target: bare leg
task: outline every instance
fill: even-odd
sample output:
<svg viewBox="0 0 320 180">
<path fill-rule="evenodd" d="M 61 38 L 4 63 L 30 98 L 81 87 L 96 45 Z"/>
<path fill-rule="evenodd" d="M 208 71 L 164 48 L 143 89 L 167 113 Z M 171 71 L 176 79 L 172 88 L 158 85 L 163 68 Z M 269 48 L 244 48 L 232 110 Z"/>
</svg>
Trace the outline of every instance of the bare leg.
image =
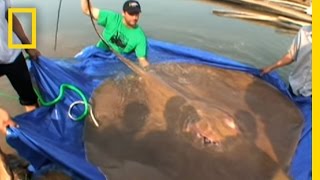
<svg viewBox="0 0 320 180">
<path fill-rule="evenodd" d="M 24 106 L 26 111 L 26 112 L 30 112 L 34 110 L 38 107 L 37 103 L 36 105 L 28 105 Z"/>
</svg>

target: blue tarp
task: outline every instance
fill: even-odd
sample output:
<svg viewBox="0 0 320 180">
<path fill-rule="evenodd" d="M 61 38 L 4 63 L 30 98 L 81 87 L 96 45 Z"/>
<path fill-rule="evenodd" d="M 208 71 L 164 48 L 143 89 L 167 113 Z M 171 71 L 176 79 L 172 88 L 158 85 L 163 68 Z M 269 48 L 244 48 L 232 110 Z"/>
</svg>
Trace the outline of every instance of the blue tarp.
<svg viewBox="0 0 320 180">
<path fill-rule="evenodd" d="M 20 155 L 29 160 L 35 172 L 39 172 L 50 165 L 57 165 L 67 168 L 74 178 L 99 180 L 107 177 L 96 167 L 88 162 L 85 154 L 83 138 L 84 122 L 70 119 L 67 113 L 70 104 L 75 101 L 80 100 L 79 96 L 73 92 L 67 91 L 64 99 L 59 103 L 51 107 L 42 107 L 33 112 L 20 115 L 14 118 L 21 127 L 9 129 L 7 139 L 8 143 L 17 150 Z M 40 91 L 46 100 L 51 100 L 58 96 L 60 85 L 64 83 L 72 84 L 79 88 L 85 93 L 86 97 L 90 98 L 95 89 L 104 81 L 109 77 L 120 73 L 124 74 L 132 72 L 111 53 L 103 51 L 92 46 L 86 48 L 73 59 L 68 60 L 50 59 L 42 57 L 36 62 L 32 61 L 30 71 Z M 242 64 L 233 60 L 215 54 L 173 44 L 154 40 L 149 40 L 149 45 L 148 58 L 152 64 L 165 63 L 190 63 L 208 65 L 228 69 L 246 72 L 259 77 L 259 70 L 251 66 Z M 290 169 L 290 175 L 297 180 L 307 180 L 311 179 L 311 135 L 312 131 L 311 122 L 311 97 L 295 97 L 287 90 L 287 86 L 281 79 L 277 73 L 271 73 L 261 78 L 274 86 L 285 95 L 289 97 L 298 107 L 304 115 L 304 128 L 294 157 Z M 78 106 L 74 108 L 73 114 L 78 115 L 82 113 L 83 107 Z M 128 55 L 127 58 L 136 61 L 135 55 Z"/>
</svg>

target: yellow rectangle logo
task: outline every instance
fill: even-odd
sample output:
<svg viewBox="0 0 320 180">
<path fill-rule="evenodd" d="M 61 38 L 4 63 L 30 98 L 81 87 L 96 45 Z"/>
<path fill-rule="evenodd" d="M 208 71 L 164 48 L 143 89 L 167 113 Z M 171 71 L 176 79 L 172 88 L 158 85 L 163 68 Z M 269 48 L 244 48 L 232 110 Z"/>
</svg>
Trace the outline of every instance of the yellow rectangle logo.
<svg viewBox="0 0 320 180">
<path fill-rule="evenodd" d="M 12 49 L 36 49 L 36 8 L 9 8 L 8 11 L 8 47 Z M 32 18 L 31 39 L 31 44 L 14 44 L 13 41 L 13 13 L 31 13 Z"/>
</svg>

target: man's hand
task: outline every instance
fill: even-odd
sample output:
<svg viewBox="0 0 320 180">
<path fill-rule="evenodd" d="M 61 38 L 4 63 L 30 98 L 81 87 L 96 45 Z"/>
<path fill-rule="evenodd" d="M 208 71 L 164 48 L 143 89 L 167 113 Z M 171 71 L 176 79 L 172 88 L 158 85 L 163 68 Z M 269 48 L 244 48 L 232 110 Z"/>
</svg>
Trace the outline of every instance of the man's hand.
<svg viewBox="0 0 320 180">
<path fill-rule="evenodd" d="M 149 66 L 149 62 L 144 58 L 139 58 L 139 63 L 140 65 L 143 69 L 147 69 Z"/>
<path fill-rule="evenodd" d="M 38 58 L 41 54 L 37 49 L 26 49 L 26 51 L 32 60 L 37 60 Z"/>
<path fill-rule="evenodd" d="M 270 65 L 261 69 L 260 77 L 261 76 L 262 76 L 274 70 L 287 65 L 292 64 L 290 63 L 294 62 L 294 59 L 291 53 L 288 53 L 286 54 L 280 59 L 275 63 L 272 65 Z"/>
<path fill-rule="evenodd" d="M 8 113 L 9 112 L 7 112 L 4 110 L 0 108 L 0 133 L 3 133 L 5 136 L 7 132 L 7 127 L 18 127 L 18 126 L 10 117 Z"/>
<path fill-rule="evenodd" d="M 91 9 L 92 16 L 94 20 L 97 20 L 99 16 L 100 11 L 101 10 L 93 6 L 91 2 L 90 3 L 89 1 L 90 5 L 89 7 L 88 0 L 81 0 L 81 6 L 83 13 L 89 16 L 90 16 L 90 11 Z M 90 6 L 90 10 L 89 8 Z"/>
<path fill-rule="evenodd" d="M 267 74 L 273 70 L 273 67 L 272 66 L 268 66 L 266 67 L 261 69 L 260 77 L 261 76 L 262 76 L 266 74 Z"/>
</svg>

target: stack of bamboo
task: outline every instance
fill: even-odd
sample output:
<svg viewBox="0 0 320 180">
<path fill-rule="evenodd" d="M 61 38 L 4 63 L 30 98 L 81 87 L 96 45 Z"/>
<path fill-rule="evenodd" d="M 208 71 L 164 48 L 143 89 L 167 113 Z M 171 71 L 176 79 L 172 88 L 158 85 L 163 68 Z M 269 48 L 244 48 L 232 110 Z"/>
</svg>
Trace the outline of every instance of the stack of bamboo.
<svg viewBox="0 0 320 180">
<path fill-rule="evenodd" d="M 235 6 L 242 7 L 241 10 L 213 10 L 213 13 L 217 15 L 227 17 L 240 18 L 250 20 L 266 22 L 280 27 L 292 30 L 298 30 L 302 26 L 310 25 L 312 22 L 312 17 L 306 13 L 307 10 L 310 6 L 310 1 L 306 0 L 289 0 L 291 1 L 283 0 L 214 0 L 217 1 L 222 1 L 225 3 L 231 3 Z"/>
</svg>

